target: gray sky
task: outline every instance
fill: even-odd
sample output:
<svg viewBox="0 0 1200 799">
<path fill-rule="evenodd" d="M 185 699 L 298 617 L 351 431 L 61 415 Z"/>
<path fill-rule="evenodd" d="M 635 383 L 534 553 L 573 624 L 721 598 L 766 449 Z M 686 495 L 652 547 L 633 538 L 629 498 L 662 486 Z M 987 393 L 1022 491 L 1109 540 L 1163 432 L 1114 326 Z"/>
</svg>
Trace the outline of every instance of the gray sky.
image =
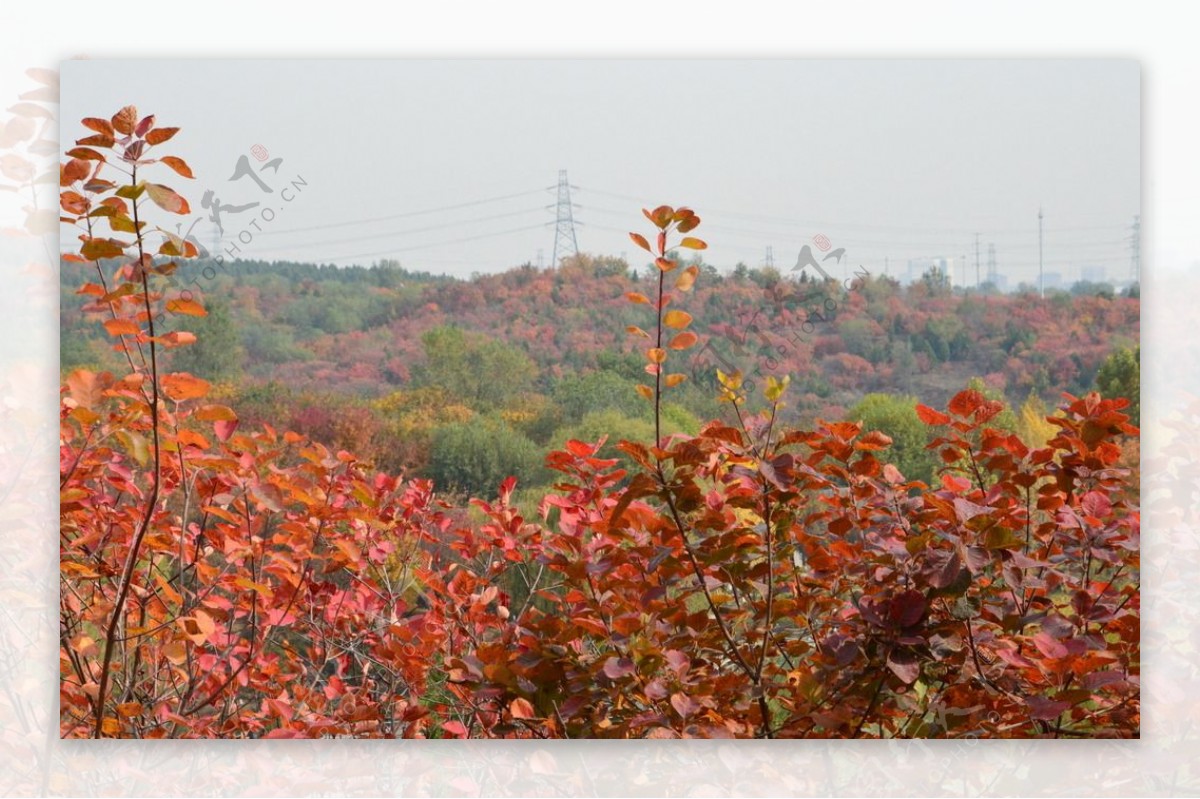
<svg viewBox="0 0 1200 799">
<path fill-rule="evenodd" d="M 349 264 L 395 257 L 406 267 L 464 276 L 552 258 L 554 186 L 560 168 L 569 171 L 580 250 L 642 259 L 624 233 L 645 228 L 641 206 L 687 204 L 705 220 L 697 232 L 711 244 L 704 258 L 719 267 L 762 263 L 770 246 L 777 266 L 788 268 L 817 233 L 847 250 L 846 264 L 896 273 L 912 258 L 967 256 L 968 269 L 953 276 L 973 285 L 976 231 L 985 272 L 989 243 L 995 243 L 998 268 L 1012 283 L 1037 277 L 1037 208 L 1045 209 L 1045 269 L 1075 280 L 1082 265 L 1105 266 L 1111 279 L 1129 275 L 1129 228 L 1140 207 L 1140 72 L 1132 60 L 492 61 L 114 61 L 92 60 L 63 64 L 62 139 L 85 135 L 78 118 L 109 115 L 127 102 L 183 131 L 161 150 L 188 160 L 197 177 L 190 182 L 159 166 L 157 178 L 190 198 L 198 240 L 211 243 L 213 227 L 201 202 L 207 189 L 226 204 L 263 203 L 256 209 L 223 215 L 226 247 L 242 237 L 242 256 Z M 263 166 L 250 152 L 257 143 L 283 162 L 259 175 L 276 193 L 265 195 L 249 176 L 230 182 L 240 155 L 256 170 Z M 283 203 L 279 189 L 299 177 L 306 183 Z M 266 207 L 275 218 L 249 224 Z"/>
</svg>

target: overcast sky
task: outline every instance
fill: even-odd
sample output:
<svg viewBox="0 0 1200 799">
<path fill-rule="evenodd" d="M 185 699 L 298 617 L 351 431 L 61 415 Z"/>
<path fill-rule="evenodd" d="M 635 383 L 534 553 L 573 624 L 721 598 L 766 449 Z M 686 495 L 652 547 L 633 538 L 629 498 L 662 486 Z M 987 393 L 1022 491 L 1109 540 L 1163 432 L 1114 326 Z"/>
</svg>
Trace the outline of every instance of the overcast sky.
<svg viewBox="0 0 1200 799">
<path fill-rule="evenodd" d="M 86 135 L 79 118 L 109 115 L 128 102 L 183 131 L 160 150 L 186 159 L 197 176 L 190 182 L 159 166 L 157 179 L 185 193 L 195 213 L 185 224 L 207 246 L 215 231 L 201 200 L 208 190 L 225 206 L 261 205 L 223 213 L 224 247 L 238 246 L 243 257 L 350 264 L 395 258 L 408 268 L 465 275 L 550 260 L 554 249 L 554 189 L 560 168 L 569 172 L 580 251 L 629 257 L 642 264 L 625 231 L 645 228 L 640 206 L 687 204 L 701 214 L 706 260 L 722 268 L 763 264 L 770 246 L 777 267 L 794 265 L 800 248 L 821 233 L 847 252 L 844 265 L 898 273 L 908 259 L 942 256 L 958 259 L 955 280 L 973 285 L 976 232 L 984 271 L 992 242 L 999 270 L 1013 283 L 1037 277 L 1037 209 L 1044 208 L 1046 270 L 1074 280 L 1084 265 L 1105 266 L 1111 279 L 1129 276 L 1131 224 L 1140 207 L 1140 72 L 1133 60 L 491 61 L 69 61 L 62 66 L 63 142 Z M 241 156 L 273 193 L 267 195 L 248 174 L 231 181 Z"/>
</svg>

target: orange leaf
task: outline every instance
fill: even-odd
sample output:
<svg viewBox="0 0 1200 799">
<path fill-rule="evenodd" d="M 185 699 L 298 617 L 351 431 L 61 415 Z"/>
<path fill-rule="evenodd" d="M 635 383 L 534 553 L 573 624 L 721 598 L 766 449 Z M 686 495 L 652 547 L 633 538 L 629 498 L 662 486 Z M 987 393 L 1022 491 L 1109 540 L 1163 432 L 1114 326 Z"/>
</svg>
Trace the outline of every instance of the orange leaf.
<svg viewBox="0 0 1200 799">
<path fill-rule="evenodd" d="M 178 299 L 169 300 L 166 304 L 166 308 L 169 312 L 202 317 L 207 315 L 207 311 L 198 303 L 192 300 Z"/>
<path fill-rule="evenodd" d="M 138 119 L 136 106 L 130 105 L 123 108 L 112 117 L 112 126 L 116 132 L 126 135 L 132 134 Z"/>
<path fill-rule="evenodd" d="M 655 264 L 661 271 L 666 272 L 674 270 L 678 265 L 676 261 L 663 257 L 655 259 Z"/>
<path fill-rule="evenodd" d="M 667 388 L 673 387 L 683 382 L 688 377 L 684 374 L 678 373 L 670 374 L 665 377 L 665 384 Z"/>
<path fill-rule="evenodd" d="M 663 363 L 666 358 L 666 351 L 660 348 L 652 348 L 647 351 L 647 357 L 652 363 L 659 364 Z"/>
<path fill-rule="evenodd" d="M 644 330 L 637 326 L 631 325 L 627 327 L 627 332 L 631 334 L 641 336 L 639 337 L 649 338 L 649 334 Z"/>
<path fill-rule="evenodd" d="M 163 336 L 156 337 L 165 347 L 170 348 L 191 344 L 197 342 L 197 337 L 193 333 L 185 331 L 174 331 Z"/>
<path fill-rule="evenodd" d="M 179 127 L 162 127 L 150 131 L 145 138 L 148 144 L 153 145 L 160 144 L 170 139 L 179 131 Z"/>
<path fill-rule="evenodd" d="M 176 402 L 202 397 L 206 395 L 210 388 L 210 384 L 206 381 L 186 373 L 171 373 L 162 378 L 162 388 L 167 397 Z"/>
<path fill-rule="evenodd" d="M 202 435 L 192 430 L 184 429 L 178 432 L 177 436 L 177 440 L 181 447 L 192 446 L 202 450 L 207 450 L 210 446 L 209 441 Z"/>
<path fill-rule="evenodd" d="M 692 237 L 685 237 L 680 242 L 680 246 L 691 249 L 698 250 L 703 250 L 707 248 L 707 244 L 703 240 Z"/>
<path fill-rule="evenodd" d="M 686 312 L 679 310 L 671 310 L 666 313 L 663 318 L 663 324 L 674 329 L 685 329 L 692 321 L 692 316 Z"/>
<path fill-rule="evenodd" d="M 632 240 L 640 247 L 649 252 L 651 248 L 646 238 L 638 233 L 630 232 L 629 234 Z"/>
<path fill-rule="evenodd" d="M 237 419 L 236 413 L 230 408 L 226 406 L 217 404 L 203 405 L 197 409 L 193 415 L 194 418 L 201 421 L 231 421 Z"/>
<path fill-rule="evenodd" d="M 643 294 L 635 292 L 627 292 L 625 295 L 626 299 L 634 303 L 641 304 L 650 304 L 650 300 Z"/>
<path fill-rule="evenodd" d="M 81 368 L 70 374 L 66 382 L 69 396 L 81 407 L 88 408 L 93 408 L 102 401 L 104 391 L 114 383 L 112 374 L 107 372 L 95 373 Z"/>
<path fill-rule="evenodd" d="M 115 132 L 113 126 L 108 120 L 97 118 L 84 118 L 81 123 L 86 127 L 98 133 L 106 136 L 113 137 Z"/>
<path fill-rule="evenodd" d="M 636 389 L 640 395 L 649 400 L 653 400 L 654 392 L 650 387 L 642 384 L 637 384 Z"/>
<path fill-rule="evenodd" d="M 690 291 L 693 286 L 698 275 L 699 270 L 697 266 L 693 265 L 686 268 L 676 281 L 675 287 L 679 290 L 685 292 Z"/>
<path fill-rule="evenodd" d="M 698 336 L 692 332 L 689 331 L 680 333 L 673 338 L 668 345 L 671 349 L 678 350 L 684 350 L 694 345 L 698 340 Z"/>
<path fill-rule="evenodd" d="M 509 711 L 513 719 L 531 719 L 536 717 L 534 708 L 530 702 L 524 698 L 518 697 L 511 702 L 509 706 Z"/>
<path fill-rule="evenodd" d="M 125 319 L 109 319 L 103 323 L 105 328 L 109 334 L 115 337 L 125 335 L 136 335 L 140 332 L 140 328 L 133 322 Z"/>
<path fill-rule="evenodd" d="M 172 156 L 165 156 L 159 159 L 161 163 L 166 165 L 182 176 L 188 178 L 194 178 L 192 171 L 188 165 L 182 159 Z"/>
</svg>

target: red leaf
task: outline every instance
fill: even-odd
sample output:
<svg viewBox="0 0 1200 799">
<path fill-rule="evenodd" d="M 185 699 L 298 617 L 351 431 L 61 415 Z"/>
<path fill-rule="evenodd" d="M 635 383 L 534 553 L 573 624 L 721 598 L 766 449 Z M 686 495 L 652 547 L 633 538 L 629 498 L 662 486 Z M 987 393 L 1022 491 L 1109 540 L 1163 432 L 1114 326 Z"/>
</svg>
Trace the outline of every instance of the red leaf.
<svg viewBox="0 0 1200 799">
<path fill-rule="evenodd" d="M 986 399 L 979 391 L 972 389 L 967 389 L 955 395 L 950 401 L 948 405 L 948 409 L 952 413 L 959 416 L 968 416 L 985 403 Z"/>
<path fill-rule="evenodd" d="M 888 620 L 897 627 L 904 628 L 911 627 L 919 623 L 927 608 L 925 597 L 921 592 L 910 589 L 897 595 L 890 600 L 888 608 Z"/>
<path fill-rule="evenodd" d="M 237 419 L 231 420 L 221 420 L 214 422 L 213 426 L 215 434 L 220 441 L 224 442 L 228 441 L 236 429 L 239 423 Z"/>
<path fill-rule="evenodd" d="M 680 716 L 686 719 L 702 708 L 701 705 L 690 697 L 680 692 L 671 695 L 670 702 L 672 706 Z"/>
<path fill-rule="evenodd" d="M 468 734 L 467 728 L 460 721 L 449 721 L 442 724 L 443 731 L 455 738 L 466 738 Z"/>
<path fill-rule="evenodd" d="M 1053 638 L 1047 632 L 1043 631 L 1033 636 L 1032 641 L 1039 651 L 1047 658 L 1054 659 L 1065 657 L 1068 653 L 1068 649 L 1061 643 Z"/>
<path fill-rule="evenodd" d="M 920 675 L 920 663 L 916 656 L 906 651 L 892 650 L 887 656 L 887 666 L 894 674 L 906 684 L 914 684 Z"/>
<path fill-rule="evenodd" d="M 928 425 L 934 426 L 947 424 L 951 421 L 950 417 L 929 407 L 922 404 L 916 404 L 916 410 L 917 414 L 921 421 Z"/>
<path fill-rule="evenodd" d="M 608 658 L 605 663 L 603 669 L 604 674 L 611 679 L 616 680 L 623 678 L 634 673 L 635 669 L 633 661 L 626 657 L 617 657 L 613 656 Z"/>
<path fill-rule="evenodd" d="M 1048 721 L 1057 719 L 1061 714 L 1070 708 L 1070 703 L 1063 701 L 1057 701 L 1038 696 L 1025 698 L 1031 712 L 1031 719 Z"/>
</svg>

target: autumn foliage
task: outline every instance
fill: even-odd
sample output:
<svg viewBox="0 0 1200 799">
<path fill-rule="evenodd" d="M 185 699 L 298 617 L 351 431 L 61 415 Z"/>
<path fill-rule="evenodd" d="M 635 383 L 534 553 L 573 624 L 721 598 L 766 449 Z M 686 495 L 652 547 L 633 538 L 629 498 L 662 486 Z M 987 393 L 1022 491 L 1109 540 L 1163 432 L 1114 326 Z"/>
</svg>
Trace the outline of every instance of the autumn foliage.
<svg viewBox="0 0 1200 799">
<path fill-rule="evenodd" d="M 644 342 L 646 381 L 638 390 L 654 407 L 656 439 L 618 444 L 632 470 L 597 455 L 604 441 L 566 441 L 546 461 L 559 480 L 531 519 L 516 508 L 511 477 L 470 513 L 439 500 L 431 482 L 376 473 L 350 454 L 267 424 L 246 430 L 199 375 L 158 372 L 158 351 L 192 344 L 192 333 L 159 333 L 166 314 L 203 315 L 199 302 L 172 289 L 174 262 L 195 250 L 146 216 L 188 212 L 183 195 L 142 175 L 163 166 L 188 179 L 188 165 L 157 150 L 176 133 L 128 107 L 109 119 L 83 120 L 92 133 L 68 151 L 61 175 L 63 219 L 81 230 L 78 264 L 96 275 L 82 290 L 129 369 L 123 374 L 74 372 L 61 388 L 61 734 L 65 737 L 1131 737 L 1139 731 L 1139 511 L 1121 460 L 1122 444 L 1136 436 L 1120 399 L 1066 395 L 1048 442 L 1036 449 L 990 424 L 1002 408 L 973 389 L 958 393 L 943 410 L 917 406 L 944 467 L 935 486 L 910 480 L 888 461 L 888 436 L 845 422 L 822 422 L 805 431 L 777 423 L 790 381 L 773 377 L 753 396 L 738 373 L 718 375 L 728 418 L 707 422 L 696 435 L 661 435 L 662 396 L 685 377 L 671 365 L 699 340 L 683 304 L 699 273 L 671 259 L 672 245 L 702 250 L 694 211 L 664 206 L 646 212 L 653 235 L 630 234 L 659 267 L 656 291 L 626 295 L 651 321 L 627 331 Z"/>
</svg>

